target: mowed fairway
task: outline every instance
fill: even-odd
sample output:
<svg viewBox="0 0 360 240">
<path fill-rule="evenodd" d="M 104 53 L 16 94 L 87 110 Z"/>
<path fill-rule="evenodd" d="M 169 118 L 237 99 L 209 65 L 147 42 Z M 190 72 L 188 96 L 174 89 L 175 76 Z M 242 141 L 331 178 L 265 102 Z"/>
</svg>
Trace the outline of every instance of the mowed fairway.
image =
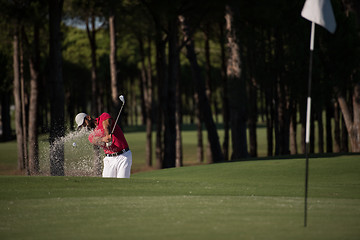
<svg viewBox="0 0 360 240">
<path fill-rule="evenodd" d="M 131 179 L 106 179 L 90 177 L 26 177 L 22 176 L 0 177 L 0 239 L 187 239 L 360 239 L 360 155 L 310 159 L 308 227 L 303 228 L 304 194 L 304 159 L 271 160 L 236 162 L 162 170 L 133 174 Z"/>
</svg>

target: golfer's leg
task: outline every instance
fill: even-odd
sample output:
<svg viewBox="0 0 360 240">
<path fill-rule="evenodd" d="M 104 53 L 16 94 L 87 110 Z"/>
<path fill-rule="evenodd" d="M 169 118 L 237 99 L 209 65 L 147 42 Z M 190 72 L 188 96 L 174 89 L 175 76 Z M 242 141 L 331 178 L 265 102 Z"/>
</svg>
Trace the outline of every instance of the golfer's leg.
<svg viewBox="0 0 360 240">
<path fill-rule="evenodd" d="M 131 169 L 132 163 L 132 155 L 131 151 L 129 151 L 124 154 L 120 156 L 119 155 L 119 159 L 117 171 L 117 178 L 130 178 Z"/>
<path fill-rule="evenodd" d="M 112 177 L 116 177 L 116 168 L 114 166 L 114 161 L 113 157 L 105 157 L 104 160 L 104 165 L 103 172 L 102 176 L 106 178 L 106 177 L 110 178 Z"/>
</svg>

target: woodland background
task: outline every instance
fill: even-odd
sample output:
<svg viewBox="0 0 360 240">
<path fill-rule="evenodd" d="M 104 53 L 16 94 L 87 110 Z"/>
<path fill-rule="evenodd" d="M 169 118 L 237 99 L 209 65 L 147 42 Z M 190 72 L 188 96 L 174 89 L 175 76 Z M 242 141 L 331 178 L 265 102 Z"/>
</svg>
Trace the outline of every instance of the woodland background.
<svg viewBox="0 0 360 240">
<path fill-rule="evenodd" d="M 305 121 L 309 59 L 310 22 L 299 16 L 305 1 L 265 0 L 182 1 L 148 0 L 97 1 L 93 0 L 0 0 L 0 73 L 1 141 L 7 141 L 16 137 L 18 146 L 18 168 L 28 174 L 39 173 L 38 148 L 38 134 L 49 134 L 50 145 L 69 131 L 74 130 L 74 117 L 79 112 L 87 112 L 96 117 L 104 111 L 116 116 L 119 109 L 119 94 L 125 95 L 127 103 L 121 125 L 144 125 L 146 129 L 146 164 L 158 168 L 182 166 L 182 127 L 184 123 L 196 125 L 198 130 L 198 161 L 202 162 L 206 151 L 209 163 L 257 157 L 257 141 L 256 128 L 261 125 L 267 128 L 267 155 L 272 156 L 305 153 Z M 317 25 L 316 32 L 313 72 L 310 152 L 314 152 L 316 142 L 318 152 L 360 152 L 360 13 L 360 2 L 355 0 L 331 0 L 338 27 L 334 35 Z M 52 175 L 63 175 L 63 148 L 61 145 L 50 157 Z M 219 126 L 224 128 L 224 141 L 220 142 L 217 130 Z M 301 135 L 301 149 L 297 148 L 297 137 Z M 203 138 L 202 129 L 207 130 L 207 139 Z M 318 133 L 313 132 L 316 123 Z M 151 159 L 154 151 L 156 160 Z M 153 133 L 156 141 L 152 142 Z"/>
</svg>

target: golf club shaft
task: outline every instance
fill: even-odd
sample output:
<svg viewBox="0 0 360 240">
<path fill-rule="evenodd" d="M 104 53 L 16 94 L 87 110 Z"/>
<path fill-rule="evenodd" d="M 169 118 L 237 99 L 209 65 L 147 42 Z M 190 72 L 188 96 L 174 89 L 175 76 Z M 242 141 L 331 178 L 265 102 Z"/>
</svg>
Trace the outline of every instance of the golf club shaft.
<svg viewBox="0 0 360 240">
<path fill-rule="evenodd" d="M 117 124 L 119 118 L 124 105 L 124 104 L 123 102 L 119 112 L 115 122 L 113 126 L 113 128 L 111 132 L 111 136 L 112 135 L 114 131 Z"/>
</svg>

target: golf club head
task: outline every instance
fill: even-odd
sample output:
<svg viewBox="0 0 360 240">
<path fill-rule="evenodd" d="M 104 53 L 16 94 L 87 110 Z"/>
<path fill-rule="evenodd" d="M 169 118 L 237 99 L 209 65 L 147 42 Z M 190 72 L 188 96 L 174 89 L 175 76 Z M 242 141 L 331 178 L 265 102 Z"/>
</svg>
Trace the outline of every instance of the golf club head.
<svg viewBox="0 0 360 240">
<path fill-rule="evenodd" d="M 125 100 L 123 95 L 120 95 L 119 98 L 122 103 L 125 104 Z"/>
</svg>

